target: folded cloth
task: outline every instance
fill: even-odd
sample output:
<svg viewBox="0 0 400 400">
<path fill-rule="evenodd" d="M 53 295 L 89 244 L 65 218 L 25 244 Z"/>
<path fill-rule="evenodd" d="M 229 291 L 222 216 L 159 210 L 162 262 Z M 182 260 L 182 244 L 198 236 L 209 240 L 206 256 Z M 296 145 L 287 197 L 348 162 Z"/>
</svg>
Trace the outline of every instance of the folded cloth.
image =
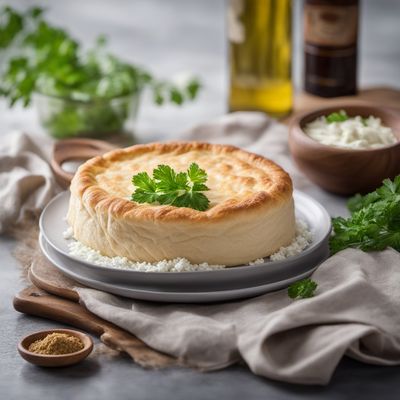
<svg viewBox="0 0 400 400">
<path fill-rule="evenodd" d="M 110 294 L 91 289 L 77 288 L 82 303 L 93 313 L 133 333 L 154 349 L 179 358 L 189 365 L 207 370 L 219 369 L 243 359 L 252 371 L 256 374 L 282 381 L 304 384 L 324 384 L 328 383 L 338 363 L 344 354 L 361 361 L 374 364 L 391 365 L 400 364 L 400 293 L 398 285 L 400 278 L 400 254 L 392 249 L 374 253 L 365 253 L 359 250 L 347 249 L 325 261 L 312 276 L 318 283 L 316 297 L 292 301 L 287 294 L 287 290 L 283 290 L 247 300 L 210 305 L 157 304 L 119 298 Z"/>
<path fill-rule="evenodd" d="M 28 135 L 18 132 L 13 132 L 3 138 L 0 148 L 0 233 L 7 231 L 29 214 L 38 214 L 41 210 L 54 195 L 57 189 L 57 185 L 55 181 L 50 167 L 46 158 L 46 150 L 47 144 L 42 141 L 40 147 Z"/>
</svg>

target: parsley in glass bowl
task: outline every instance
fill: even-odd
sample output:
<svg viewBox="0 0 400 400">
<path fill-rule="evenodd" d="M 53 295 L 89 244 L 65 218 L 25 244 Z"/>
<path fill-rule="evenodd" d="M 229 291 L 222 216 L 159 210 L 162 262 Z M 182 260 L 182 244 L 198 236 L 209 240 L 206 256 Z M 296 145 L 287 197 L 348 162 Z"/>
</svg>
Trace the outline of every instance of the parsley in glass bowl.
<svg viewBox="0 0 400 400">
<path fill-rule="evenodd" d="M 107 99 L 96 99 L 88 101 L 74 100 L 66 98 L 35 93 L 33 97 L 40 123 L 47 133 L 58 139 L 81 136 L 88 137 L 102 137 L 127 131 L 134 122 L 136 118 L 140 99 L 140 93 L 135 93 L 128 95 Z"/>
<path fill-rule="evenodd" d="M 153 78 L 138 68 L 123 62 L 103 50 L 104 40 L 99 40 L 97 46 L 73 65 L 65 66 L 61 72 L 43 71 L 37 78 L 33 95 L 33 100 L 39 115 L 39 121 L 47 132 L 53 137 L 60 138 L 79 136 L 85 136 L 100 137 L 125 131 L 127 123 L 134 121 L 137 114 L 141 92 L 144 85 Z"/>
<path fill-rule="evenodd" d="M 167 80 L 159 80 L 143 68 L 125 61 L 106 51 L 106 40 L 104 36 L 98 37 L 94 46 L 87 51 L 83 51 L 79 42 L 72 37 L 66 30 L 49 24 L 44 18 L 44 10 L 34 7 L 22 12 L 5 5 L 0 11 L 0 56 L 5 65 L 0 70 L 0 95 L 8 99 L 11 107 L 18 102 L 22 102 L 25 107 L 34 99 L 39 115 L 39 119 L 46 131 L 56 138 L 83 136 L 101 137 L 113 133 L 122 132 L 136 117 L 142 92 L 145 88 L 152 90 L 154 102 L 160 106 L 167 101 L 179 105 L 196 98 L 200 83 L 195 78 L 188 78 L 179 85 Z"/>
</svg>

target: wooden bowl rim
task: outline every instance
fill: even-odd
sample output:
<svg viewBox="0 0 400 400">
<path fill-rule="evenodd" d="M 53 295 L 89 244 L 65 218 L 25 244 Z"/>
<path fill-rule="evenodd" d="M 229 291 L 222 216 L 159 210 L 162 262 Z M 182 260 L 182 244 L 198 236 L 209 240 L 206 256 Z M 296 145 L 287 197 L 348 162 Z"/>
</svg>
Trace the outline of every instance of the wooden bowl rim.
<svg viewBox="0 0 400 400">
<path fill-rule="evenodd" d="M 43 359 L 63 359 L 68 358 L 72 356 L 83 355 L 88 356 L 93 348 L 93 341 L 91 337 L 87 334 L 83 332 L 77 330 L 67 329 L 49 329 L 35 332 L 28 335 L 21 339 L 18 345 L 18 350 L 22 353 L 26 354 L 32 358 Z M 79 338 L 83 342 L 84 346 L 81 350 L 72 353 L 51 355 L 34 353 L 28 350 L 29 345 L 34 341 L 44 337 L 52 333 L 63 333 L 67 334 L 72 335 Z M 83 354 L 87 352 L 87 355 Z"/>
<path fill-rule="evenodd" d="M 387 107 L 381 107 L 368 104 L 354 104 L 344 103 L 346 104 L 335 106 L 330 106 L 318 108 L 311 111 L 307 111 L 296 116 L 291 122 L 289 129 L 291 132 L 296 131 L 304 140 L 306 144 L 319 150 L 335 154 L 339 154 L 343 153 L 350 154 L 367 154 L 383 152 L 394 149 L 398 147 L 400 148 L 400 131 L 396 136 L 397 142 L 393 144 L 377 148 L 363 149 L 355 149 L 323 144 L 313 139 L 306 134 L 303 129 L 304 120 L 307 119 L 317 118 L 330 112 L 341 110 L 347 111 L 353 109 L 357 109 L 376 110 L 380 113 L 399 120 L 400 125 L 400 111 L 398 112 Z M 373 111 L 369 111 L 369 115 L 373 115 Z M 392 129 L 394 128 L 389 125 Z"/>
</svg>

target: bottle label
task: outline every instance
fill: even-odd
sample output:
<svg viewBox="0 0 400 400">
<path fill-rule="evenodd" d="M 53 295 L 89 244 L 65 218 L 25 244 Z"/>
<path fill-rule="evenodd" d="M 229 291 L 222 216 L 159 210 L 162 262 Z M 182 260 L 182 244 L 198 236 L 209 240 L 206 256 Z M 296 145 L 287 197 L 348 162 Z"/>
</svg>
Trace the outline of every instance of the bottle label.
<svg viewBox="0 0 400 400">
<path fill-rule="evenodd" d="M 307 43 L 323 46 L 350 46 L 356 43 L 358 26 L 358 6 L 346 6 L 320 5 L 306 4 L 304 11 L 304 36 Z"/>
</svg>

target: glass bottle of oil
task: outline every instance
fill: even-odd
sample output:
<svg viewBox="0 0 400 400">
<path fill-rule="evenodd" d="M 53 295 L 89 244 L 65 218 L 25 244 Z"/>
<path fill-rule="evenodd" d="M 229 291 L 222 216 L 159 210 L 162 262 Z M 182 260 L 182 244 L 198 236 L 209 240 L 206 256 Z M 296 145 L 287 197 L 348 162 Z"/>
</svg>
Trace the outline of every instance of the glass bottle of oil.
<svg viewBox="0 0 400 400">
<path fill-rule="evenodd" d="M 229 105 L 230 111 L 247 110 L 259 110 L 275 116 L 281 116 L 289 113 L 292 107 L 291 51 L 291 0 L 230 0 L 228 8 L 228 29 L 230 68 L 230 84 Z"/>
</svg>

